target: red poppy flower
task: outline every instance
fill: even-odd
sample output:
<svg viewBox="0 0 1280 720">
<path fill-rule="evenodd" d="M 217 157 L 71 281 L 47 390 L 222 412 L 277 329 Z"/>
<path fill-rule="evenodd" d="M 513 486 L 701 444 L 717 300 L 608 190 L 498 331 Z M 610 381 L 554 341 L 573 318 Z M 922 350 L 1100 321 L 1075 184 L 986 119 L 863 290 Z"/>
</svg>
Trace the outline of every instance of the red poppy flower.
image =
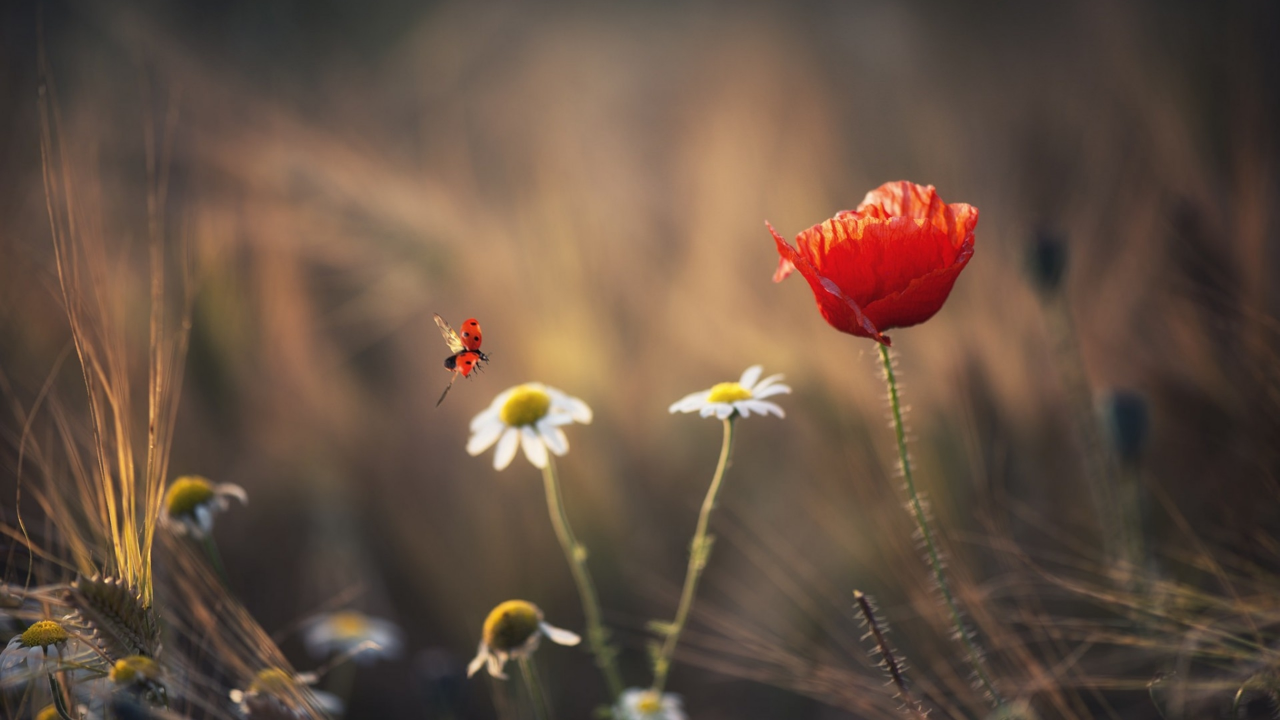
<svg viewBox="0 0 1280 720">
<path fill-rule="evenodd" d="M 845 211 L 797 235 L 795 249 L 767 223 L 781 257 L 773 282 L 780 282 L 797 268 L 810 284 L 822 315 L 835 329 L 890 345 L 884 330 L 915 325 L 932 317 L 943 305 L 960 273 L 972 255 L 979 210 L 965 203 L 945 204 L 932 187 L 901 181 L 887 183 L 869 193 L 855 211 Z"/>
</svg>

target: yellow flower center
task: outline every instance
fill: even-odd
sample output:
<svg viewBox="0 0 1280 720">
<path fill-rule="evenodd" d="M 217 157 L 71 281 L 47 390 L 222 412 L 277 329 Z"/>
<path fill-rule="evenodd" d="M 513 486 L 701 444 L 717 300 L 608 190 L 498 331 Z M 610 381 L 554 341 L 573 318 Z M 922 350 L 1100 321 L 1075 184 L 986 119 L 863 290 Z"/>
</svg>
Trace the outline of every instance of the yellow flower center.
<svg viewBox="0 0 1280 720">
<path fill-rule="evenodd" d="M 753 398 L 751 392 L 736 382 L 725 382 L 715 385 L 710 391 L 708 397 L 709 401 L 715 403 L 730 403 L 741 400 Z"/>
<path fill-rule="evenodd" d="M 515 389 L 503 405 L 500 414 L 501 419 L 506 426 L 515 427 L 532 425 L 545 416 L 550 408 L 551 400 L 550 396 L 543 390 L 534 386 L 526 385 Z"/>
<path fill-rule="evenodd" d="M 59 720 L 61 716 L 59 714 L 57 708 L 53 704 L 45 707 L 35 716 L 35 720 Z"/>
<path fill-rule="evenodd" d="M 49 620 L 43 620 L 32 624 L 21 636 L 21 642 L 26 648 L 43 647 L 64 642 L 69 639 L 69 634 L 59 623 Z"/>
<path fill-rule="evenodd" d="M 343 611 L 331 615 L 328 621 L 335 637 L 339 639 L 349 639 L 361 637 L 368 633 L 369 625 L 367 618 L 361 613 L 354 611 Z"/>
<path fill-rule="evenodd" d="M 179 478 L 172 483 L 166 492 L 165 505 L 167 513 L 171 516 L 177 516 L 193 514 L 196 507 L 211 500 L 215 493 L 213 487 L 206 479 L 196 476 L 185 476 Z"/>
<path fill-rule="evenodd" d="M 109 675 L 111 681 L 118 685 L 129 684 L 138 681 L 156 681 L 159 677 L 159 667 L 153 660 L 144 656 L 135 655 L 118 660 L 112 668 Z"/>
<path fill-rule="evenodd" d="M 268 668 L 258 672 L 249 687 L 249 693 L 277 695 L 283 695 L 295 688 L 296 683 L 292 675 L 278 668 Z"/>
<path fill-rule="evenodd" d="M 647 692 L 637 703 L 636 707 L 638 711 L 644 714 L 657 714 L 662 710 L 661 699 L 657 693 L 651 692 Z"/>
<path fill-rule="evenodd" d="M 483 641 L 493 650 L 509 651 L 522 647 L 538 629 L 541 621 L 541 611 L 531 603 L 521 600 L 509 600 L 496 607 L 485 620 L 483 631 Z"/>
</svg>

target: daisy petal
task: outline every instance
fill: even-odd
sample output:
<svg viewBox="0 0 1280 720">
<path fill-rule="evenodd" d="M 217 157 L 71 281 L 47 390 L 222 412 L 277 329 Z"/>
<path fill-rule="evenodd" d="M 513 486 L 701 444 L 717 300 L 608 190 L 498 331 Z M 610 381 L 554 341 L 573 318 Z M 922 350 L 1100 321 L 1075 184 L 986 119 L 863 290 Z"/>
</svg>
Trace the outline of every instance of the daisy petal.
<svg viewBox="0 0 1280 720">
<path fill-rule="evenodd" d="M 539 627 L 549 639 L 558 644 L 568 646 L 575 646 L 581 642 L 581 637 L 577 634 L 570 631 L 552 626 L 545 622 L 541 622 Z"/>
<path fill-rule="evenodd" d="M 490 655 L 487 660 L 488 671 L 491 676 L 499 679 L 506 680 L 507 676 L 503 671 L 503 661 L 494 655 Z"/>
<path fill-rule="evenodd" d="M 747 405 L 759 415 L 772 414 L 780 418 L 784 418 L 785 414 L 781 408 L 774 403 L 757 400 L 740 401 L 742 405 Z"/>
<path fill-rule="evenodd" d="M 525 455 L 532 465 L 541 469 L 546 468 L 548 463 L 547 449 L 537 432 L 532 427 L 526 426 L 521 428 L 520 434 L 523 448 Z"/>
<path fill-rule="evenodd" d="M 478 429 L 473 427 L 473 434 L 466 446 L 466 450 L 472 457 L 481 454 L 492 446 L 502 434 L 505 427 L 496 417 L 493 422 L 486 425 L 481 425 Z"/>
<path fill-rule="evenodd" d="M 757 390 L 753 392 L 754 399 L 761 399 L 780 394 L 788 394 L 792 392 L 790 386 L 779 384 L 773 384 L 761 390 Z"/>
<path fill-rule="evenodd" d="M 548 449 L 557 456 L 563 456 L 567 453 L 569 448 L 567 438 L 564 432 L 558 426 L 539 423 L 538 429 L 541 436 Z"/>
<path fill-rule="evenodd" d="M 761 365 L 753 365 L 745 370 L 738 383 L 744 388 L 751 388 L 759 378 L 763 369 Z"/>
<path fill-rule="evenodd" d="M 720 407 L 729 407 L 721 404 L 708 404 L 700 409 L 700 416 L 705 418 L 715 414 Z"/>
<path fill-rule="evenodd" d="M 494 468 L 499 471 L 504 469 L 509 466 L 515 455 L 519 444 L 520 434 L 516 428 L 507 428 L 498 443 L 494 458 Z"/>
<path fill-rule="evenodd" d="M 494 422 L 500 422 L 501 403 L 482 411 L 473 418 L 470 424 L 469 428 L 472 432 L 476 432 L 483 425 Z"/>
<path fill-rule="evenodd" d="M 567 396 L 561 408 L 568 412 L 575 421 L 582 424 L 590 424 L 593 418 L 593 414 L 590 408 L 586 403 L 579 399 L 571 396 Z"/>
<path fill-rule="evenodd" d="M 669 409 L 670 413 L 681 412 L 692 412 L 700 408 L 708 399 L 708 391 L 702 390 L 687 395 L 671 405 Z"/>
<path fill-rule="evenodd" d="M 474 659 L 469 663 L 466 676 L 471 677 L 483 666 L 488 658 L 488 652 L 483 642 L 481 642 L 478 649 L 478 652 Z"/>
<path fill-rule="evenodd" d="M 749 400 L 745 400 L 741 401 L 735 401 L 733 404 L 734 409 L 739 413 L 741 417 L 746 418 L 750 416 L 751 405 Z"/>
<path fill-rule="evenodd" d="M 736 411 L 732 404 L 718 404 L 715 408 L 716 417 L 721 420 L 727 419 Z"/>
<path fill-rule="evenodd" d="M 752 391 L 753 395 L 757 395 L 759 391 L 767 388 L 782 380 L 784 376 L 783 374 L 774 374 L 757 383 L 754 388 L 747 388 Z"/>
</svg>

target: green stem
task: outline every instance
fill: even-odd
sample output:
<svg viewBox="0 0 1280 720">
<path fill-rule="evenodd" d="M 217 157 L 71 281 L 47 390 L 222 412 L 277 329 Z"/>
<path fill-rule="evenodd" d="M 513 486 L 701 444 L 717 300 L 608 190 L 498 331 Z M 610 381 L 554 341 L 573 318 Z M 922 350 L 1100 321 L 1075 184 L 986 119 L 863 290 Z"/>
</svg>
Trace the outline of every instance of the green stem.
<svg viewBox="0 0 1280 720">
<path fill-rule="evenodd" d="M 902 468 L 911 511 L 924 540 L 931 570 L 947 607 L 955 631 L 965 649 L 968 663 L 984 689 L 998 708 L 1004 705 L 1004 700 L 996 690 L 985 669 L 981 653 L 964 623 L 960 610 L 947 582 L 942 563 L 932 531 L 927 520 L 927 515 L 915 487 L 896 380 L 888 347 L 883 344 L 878 344 L 890 398 L 899 457 Z"/>
<path fill-rule="evenodd" d="M 210 533 L 204 533 L 201 537 L 201 544 L 203 551 L 224 587 L 229 587 L 229 583 L 224 566 L 215 542 Z"/>
<path fill-rule="evenodd" d="M 610 694 L 611 702 L 616 702 L 624 689 L 617 663 L 615 650 L 609 643 L 609 632 L 602 622 L 600 606 L 597 593 L 586 563 L 587 549 L 577 541 L 569 525 L 560 490 L 553 458 L 549 457 L 547 465 L 543 470 L 544 483 L 549 513 L 554 530 L 568 561 L 582 602 L 587 629 L 588 644 L 597 664 L 605 678 Z"/>
<path fill-rule="evenodd" d="M 530 658 L 522 655 L 518 660 L 524 682 L 531 696 L 536 720 L 550 720 L 552 716 L 542 685 Z"/>
<path fill-rule="evenodd" d="M 724 435 L 718 463 L 710 486 L 702 506 L 694 536 L 690 545 L 690 558 L 680 601 L 674 621 L 666 629 L 664 642 L 654 662 L 654 679 L 652 690 L 660 696 L 663 691 L 675 650 L 693 602 L 699 580 L 709 557 L 713 538 L 707 535 L 709 520 L 731 455 L 736 417 L 736 413 L 724 421 Z"/>
<path fill-rule="evenodd" d="M 74 720 L 66 705 L 62 689 L 54 673 L 50 673 L 48 677 L 53 698 L 53 704 L 57 713 L 62 720 Z"/>
</svg>

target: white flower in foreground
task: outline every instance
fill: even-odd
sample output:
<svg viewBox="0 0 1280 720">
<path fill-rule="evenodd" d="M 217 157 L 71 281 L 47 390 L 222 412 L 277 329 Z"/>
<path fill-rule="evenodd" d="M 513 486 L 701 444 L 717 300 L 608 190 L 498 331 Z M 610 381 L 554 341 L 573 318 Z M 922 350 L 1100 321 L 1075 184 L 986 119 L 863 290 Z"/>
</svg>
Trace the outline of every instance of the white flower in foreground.
<svg viewBox="0 0 1280 720">
<path fill-rule="evenodd" d="M 497 443 L 493 466 L 498 470 L 506 469 L 514 457 L 518 446 L 522 446 L 526 457 L 535 466 L 541 469 L 548 465 L 548 450 L 559 457 L 568 453 L 568 441 L 561 427 L 574 423 L 590 424 L 593 412 L 584 402 L 557 389 L 534 382 L 510 388 L 497 396 L 488 408 L 477 415 L 472 421 L 470 427 L 472 434 L 465 448 L 470 455 L 477 456 Z"/>
<path fill-rule="evenodd" d="M 559 645 L 574 646 L 582 640 L 576 633 L 549 625 L 544 621 L 542 611 L 531 603 L 521 600 L 509 600 L 498 605 L 486 618 L 477 655 L 468 666 L 468 677 L 474 675 L 482 666 L 486 666 L 490 675 L 497 678 L 506 679 L 503 668 L 507 660 L 529 657 L 537 648 L 543 634 Z"/>
<path fill-rule="evenodd" d="M 759 381 L 763 366 L 755 365 L 745 370 L 739 381 L 719 383 L 710 389 L 690 394 L 670 406 L 669 413 L 686 413 L 699 412 L 702 417 L 714 416 L 722 420 L 729 419 L 735 412 L 745 418 L 753 412 L 760 415 L 773 414 L 782 419 L 786 415 L 780 406 L 763 400 L 778 394 L 790 394 L 791 388 L 778 382 L 784 377 L 779 373 Z"/>
<path fill-rule="evenodd" d="M 197 539 L 205 537 L 212 532 L 215 515 L 229 507 L 231 498 L 235 498 L 242 504 L 248 504 L 247 493 L 240 486 L 229 483 L 215 484 L 200 476 L 183 476 L 175 480 L 166 491 L 160 522 L 178 534 L 189 534 Z"/>
<path fill-rule="evenodd" d="M 62 662 L 73 654 L 73 638 L 63 625 L 53 620 L 42 620 L 32 624 L 22 633 L 13 637 L 0 654 L 0 678 L 6 681 L 34 675 L 56 672 Z"/>
<path fill-rule="evenodd" d="M 381 658 L 394 658 L 399 655 L 402 644 L 402 634 L 397 625 L 387 620 L 371 617 L 355 610 L 346 610 L 319 616 L 308 623 L 303 635 L 304 642 L 312 656 L 321 659 L 334 655 L 351 654 L 357 662 L 366 663 Z"/>
<path fill-rule="evenodd" d="M 672 693 L 658 694 L 651 689 L 631 688 L 623 692 L 615 708 L 614 716 L 618 720 L 687 720 L 680 696 Z"/>
</svg>

